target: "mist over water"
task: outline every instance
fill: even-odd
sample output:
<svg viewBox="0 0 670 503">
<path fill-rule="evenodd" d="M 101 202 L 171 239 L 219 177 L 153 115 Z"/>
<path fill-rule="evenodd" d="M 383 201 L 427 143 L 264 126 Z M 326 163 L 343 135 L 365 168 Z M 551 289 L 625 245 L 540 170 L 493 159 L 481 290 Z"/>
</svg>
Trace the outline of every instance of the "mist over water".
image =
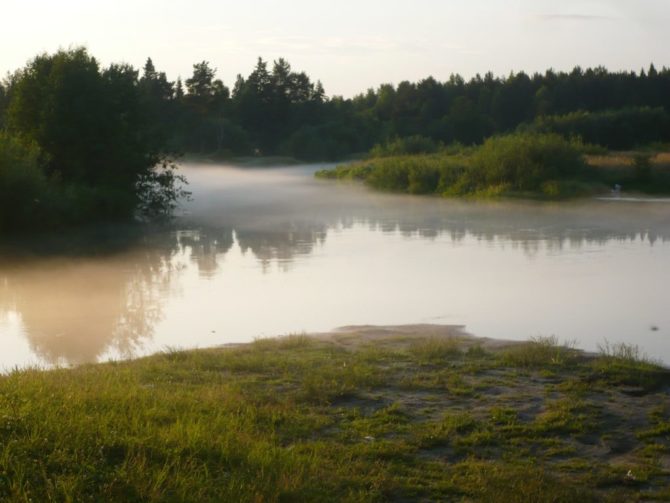
<svg viewBox="0 0 670 503">
<path fill-rule="evenodd" d="M 210 164 L 188 164 L 183 167 L 194 196 L 170 228 L 109 227 L 95 229 L 84 235 L 41 236 L 0 251 L 0 368 L 33 364 L 70 364 L 143 355 L 169 347 L 204 347 L 293 332 L 322 331 L 349 324 L 443 323 L 464 325 L 474 335 L 521 340 L 540 335 L 555 335 L 592 351 L 602 341 L 636 343 L 651 356 L 670 362 L 670 317 L 666 301 L 670 274 L 670 204 L 663 201 L 583 201 L 571 203 L 479 202 L 381 194 L 360 186 L 313 179 L 313 173 L 323 165 L 267 168 L 239 168 Z"/>
</svg>

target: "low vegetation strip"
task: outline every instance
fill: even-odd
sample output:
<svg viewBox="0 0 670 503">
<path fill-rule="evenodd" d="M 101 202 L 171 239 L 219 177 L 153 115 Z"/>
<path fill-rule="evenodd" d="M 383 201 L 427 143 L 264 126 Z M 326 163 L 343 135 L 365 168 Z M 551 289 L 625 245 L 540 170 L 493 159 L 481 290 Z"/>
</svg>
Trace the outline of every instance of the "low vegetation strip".
<svg viewBox="0 0 670 503">
<path fill-rule="evenodd" d="M 48 371 L 22 370 L 0 377 L 0 501 L 519 501 L 629 501 L 670 499 L 670 372 L 646 359 L 632 346 L 605 344 L 601 355 L 589 356 L 549 338 L 504 346 L 427 326 L 418 331 L 403 328 L 370 330 L 354 328 L 325 337 L 290 336 L 229 348 L 194 351 L 168 351 L 146 359 Z"/>
<path fill-rule="evenodd" d="M 624 185 L 627 190 L 654 193 L 670 193 L 670 172 L 666 169 L 654 168 L 650 154 L 631 155 L 629 165 L 622 169 L 621 163 L 612 165 L 601 162 L 609 157 L 606 150 L 552 133 L 519 132 L 490 138 L 478 147 L 440 146 L 426 138 L 414 137 L 396 140 L 386 145 L 379 145 L 372 150 L 368 159 L 356 163 L 342 165 L 330 170 L 323 170 L 316 173 L 317 178 L 348 180 L 361 180 L 375 189 L 413 194 L 433 194 L 445 196 L 488 197 L 504 196 L 557 199 L 581 196 L 609 191 L 614 185 Z M 592 154 L 600 154 L 600 163 L 591 163 L 590 159 L 598 159 Z"/>
</svg>

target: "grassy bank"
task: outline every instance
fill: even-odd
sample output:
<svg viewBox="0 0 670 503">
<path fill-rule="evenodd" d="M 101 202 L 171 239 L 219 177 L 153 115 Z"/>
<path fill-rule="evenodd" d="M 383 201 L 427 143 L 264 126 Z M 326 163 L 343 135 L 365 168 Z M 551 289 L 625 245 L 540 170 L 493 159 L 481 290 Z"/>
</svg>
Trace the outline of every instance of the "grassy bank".
<svg viewBox="0 0 670 503">
<path fill-rule="evenodd" d="M 457 331 L 436 327 L 408 328 L 353 330 L 319 338 L 293 336 L 232 348 L 184 352 L 170 351 L 142 360 L 44 372 L 20 370 L 0 379 L 0 499 L 4 501 L 513 501 L 605 501 L 670 500 L 670 408 L 668 372 L 644 360 L 632 346 L 606 346 L 600 356 L 588 357 L 549 338 L 508 346 L 464 336 Z"/>
<path fill-rule="evenodd" d="M 577 140 L 568 140 L 554 134 L 516 133 L 488 139 L 482 146 L 469 148 L 440 146 L 419 137 L 397 140 L 386 146 L 379 146 L 372 150 L 368 159 L 355 163 L 317 172 L 316 176 L 323 179 L 360 180 L 376 189 L 411 194 L 431 194 L 445 196 L 486 197 L 520 197 L 550 199 L 562 199 L 608 192 L 617 183 L 627 191 L 658 194 L 670 192 L 670 169 L 665 155 L 654 152 L 631 152 L 609 153 L 602 148 L 586 145 Z"/>
</svg>

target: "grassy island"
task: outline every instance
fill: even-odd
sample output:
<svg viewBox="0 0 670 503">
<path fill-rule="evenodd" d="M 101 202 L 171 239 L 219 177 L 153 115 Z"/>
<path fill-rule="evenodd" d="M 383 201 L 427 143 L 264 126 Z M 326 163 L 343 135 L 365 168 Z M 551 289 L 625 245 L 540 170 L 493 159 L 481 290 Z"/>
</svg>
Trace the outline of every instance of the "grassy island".
<svg viewBox="0 0 670 503">
<path fill-rule="evenodd" d="M 587 355 L 548 337 L 518 344 L 473 338 L 451 327 L 414 326 L 390 328 L 353 328 L 318 337 L 290 336 L 235 347 L 195 351 L 168 351 L 146 359 L 48 371 L 22 370 L 0 377 L 0 500 L 7 501 L 446 501 L 555 502 L 670 500 L 670 371 L 642 358 L 634 346 L 605 345 L 599 355 Z"/>
<path fill-rule="evenodd" d="M 647 193 L 670 193 L 670 173 L 665 158 L 657 153 L 639 152 L 612 154 L 601 147 L 586 145 L 577 139 L 567 139 L 555 133 L 519 133 L 490 137 L 479 147 L 441 146 L 426 138 L 414 137 L 396 140 L 388 144 L 375 147 L 366 160 L 317 172 L 316 176 L 323 179 L 361 180 L 375 189 L 413 194 L 433 194 L 445 196 L 490 197 L 501 196 L 558 199 L 608 192 L 614 185 L 621 185 L 628 191 Z"/>
</svg>

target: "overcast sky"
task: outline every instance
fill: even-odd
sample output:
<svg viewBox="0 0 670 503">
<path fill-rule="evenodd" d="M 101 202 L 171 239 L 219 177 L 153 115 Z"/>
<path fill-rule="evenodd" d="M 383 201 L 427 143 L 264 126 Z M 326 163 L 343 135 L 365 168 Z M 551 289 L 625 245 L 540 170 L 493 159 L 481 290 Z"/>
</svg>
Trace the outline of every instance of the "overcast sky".
<svg viewBox="0 0 670 503">
<path fill-rule="evenodd" d="M 613 70 L 638 70 L 654 62 L 658 67 L 670 66 L 670 0 L 357 0 L 69 0 L 2 0 L 0 36 L 0 73 L 18 69 L 37 53 L 77 45 L 85 45 L 102 63 L 127 62 L 140 67 L 150 55 L 158 69 L 167 72 L 169 78 L 189 77 L 194 61 L 209 60 L 218 70 L 218 76 L 231 87 L 237 73 L 249 74 L 258 55 L 267 60 L 286 57 L 294 68 L 322 81 L 328 93 L 349 96 L 385 82 L 420 79 L 430 75 L 444 81 L 454 72 L 468 77 L 491 70 L 498 75 L 521 70 L 529 72 L 601 65 Z"/>
</svg>

